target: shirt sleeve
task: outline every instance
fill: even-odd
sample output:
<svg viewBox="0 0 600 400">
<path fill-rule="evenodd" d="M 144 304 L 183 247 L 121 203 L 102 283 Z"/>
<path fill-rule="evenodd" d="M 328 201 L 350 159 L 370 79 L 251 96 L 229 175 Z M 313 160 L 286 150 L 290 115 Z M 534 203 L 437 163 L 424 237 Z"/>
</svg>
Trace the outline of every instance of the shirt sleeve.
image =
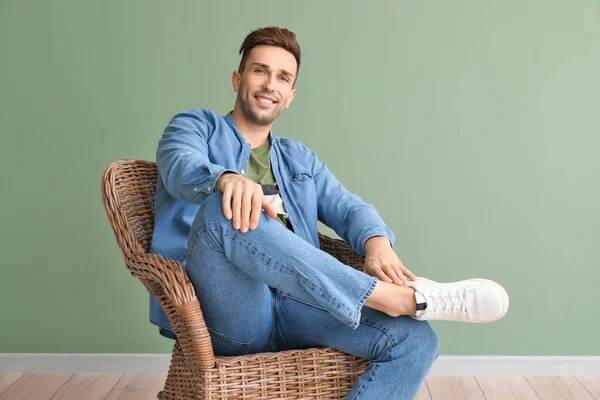
<svg viewBox="0 0 600 400">
<path fill-rule="evenodd" d="M 199 197 L 199 193 L 208 194 L 215 192 L 216 183 L 220 176 L 226 172 L 239 173 L 236 171 L 210 162 L 208 155 L 208 145 L 207 141 L 208 135 L 214 131 L 215 127 L 211 120 L 203 113 L 196 110 L 191 110 L 176 114 L 168 124 L 159 142 L 156 154 L 156 160 L 160 178 L 166 189 L 173 197 L 190 203 L 199 204 L 206 199 L 205 195 Z"/>
<path fill-rule="evenodd" d="M 335 177 L 325 164 L 321 163 L 314 151 L 309 150 L 309 157 L 311 161 L 313 178 L 315 183 L 317 198 L 318 219 L 333 230 L 342 238 L 350 244 L 357 254 L 366 256 L 365 244 L 368 239 L 375 236 L 382 236 L 387 237 L 392 248 L 396 239 L 393 232 L 389 229 L 373 206 L 364 202 L 360 197 L 348 191 Z"/>
</svg>

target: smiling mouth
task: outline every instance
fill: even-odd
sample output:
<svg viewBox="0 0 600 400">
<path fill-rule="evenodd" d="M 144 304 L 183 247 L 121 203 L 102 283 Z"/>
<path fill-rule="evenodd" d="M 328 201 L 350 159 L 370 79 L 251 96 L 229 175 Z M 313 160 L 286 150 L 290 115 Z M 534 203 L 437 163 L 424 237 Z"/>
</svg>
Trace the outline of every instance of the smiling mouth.
<svg viewBox="0 0 600 400">
<path fill-rule="evenodd" d="M 265 97 L 257 95 L 256 94 L 255 98 L 258 102 L 260 104 L 268 106 L 278 103 L 278 102 L 270 98 Z"/>
</svg>

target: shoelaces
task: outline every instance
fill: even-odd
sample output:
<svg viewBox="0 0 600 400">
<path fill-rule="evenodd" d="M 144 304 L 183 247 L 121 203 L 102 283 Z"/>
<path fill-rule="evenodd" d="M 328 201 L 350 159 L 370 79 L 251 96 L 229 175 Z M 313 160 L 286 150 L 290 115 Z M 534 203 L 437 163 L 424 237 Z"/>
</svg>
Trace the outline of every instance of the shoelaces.
<svg viewBox="0 0 600 400">
<path fill-rule="evenodd" d="M 427 303 L 427 307 L 424 312 L 429 316 L 438 316 L 446 314 L 457 315 L 465 317 L 469 316 L 468 304 L 467 297 L 469 293 L 466 287 L 452 290 L 442 289 L 431 289 L 422 293 L 426 299 Z"/>
</svg>

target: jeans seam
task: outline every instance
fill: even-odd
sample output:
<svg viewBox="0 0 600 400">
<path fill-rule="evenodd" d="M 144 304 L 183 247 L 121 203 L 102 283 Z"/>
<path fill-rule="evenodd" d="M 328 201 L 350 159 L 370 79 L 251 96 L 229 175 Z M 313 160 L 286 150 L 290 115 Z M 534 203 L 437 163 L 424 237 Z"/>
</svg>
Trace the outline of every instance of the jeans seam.
<svg viewBox="0 0 600 400">
<path fill-rule="evenodd" d="M 288 294 L 286 294 L 282 292 L 281 295 L 281 296 L 286 297 L 295 301 L 300 302 L 307 305 L 317 309 L 321 310 L 325 312 L 329 312 L 327 310 L 323 308 L 309 303 L 301 299 L 299 299 Z"/>
<path fill-rule="evenodd" d="M 278 301 L 277 290 L 275 294 L 274 305 L 272 325 L 272 328 L 269 342 L 267 346 L 267 349 L 269 349 L 275 339 L 277 323 L 278 319 L 277 316 L 277 312 L 279 308 L 278 305 Z"/>
<path fill-rule="evenodd" d="M 284 295 L 281 291 L 277 290 L 276 293 L 277 293 L 276 298 L 276 304 L 277 304 L 275 312 L 276 314 L 279 310 L 281 305 L 280 295 L 282 297 L 289 297 Z M 290 349 L 292 348 L 287 341 L 282 331 L 282 333 L 280 337 L 280 339 L 286 349 Z"/>
<path fill-rule="evenodd" d="M 207 330 L 213 333 L 226 341 L 230 342 L 234 344 L 241 345 L 247 347 L 249 347 L 251 343 L 249 342 L 244 342 L 236 340 L 228 336 L 221 332 L 211 328 L 207 326 Z"/>
<path fill-rule="evenodd" d="M 359 398 L 360 393 L 364 387 L 365 387 L 366 383 L 370 381 L 372 376 L 374 375 L 376 370 L 379 368 L 379 364 L 371 364 L 373 365 L 373 369 L 371 371 L 369 375 L 358 389 L 355 395 L 352 400 L 358 400 Z"/>
<path fill-rule="evenodd" d="M 388 334 L 387 330 L 379 326 L 369 322 L 366 320 L 361 320 L 360 323 L 363 324 L 368 325 L 377 329 L 385 334 L 385 335 L 388 339 L 392 347 L 392 348 L 396 346 L 396 344 L 392 337 Z M 388 355 L 385 361 L 390 361 L 389 354 Z M 388 352 L 392 349 L 391 348 L 387 350 Z M 377 358 L 376 356 L 375 359 L 379 358 L 379 354 Z"/>
<path fill-rule="evenodd" d="M 311 288 L 313 290 L 317 292 L 323 297 L 330 301 L 335 305 L 341 307 L 346 314 L 352 319 L 355 319 L 356 313 L 357 315 L 357 310 L 355 309 L 353 310 L 347 307 L 328 294 L 327 292 L 323 291 L 309 281 L 308 280 L 304 280 L 304 282 L 308 284 Z"/>
<path fill-rule="evenodd" d="M 190 239 L 188 241 L 188 245 L 190 252 L 196 245 L 200 241 L 206 246 L 212 250 L 217 252 L 221 252 L 225 251 L 222 248 L 216 249 L 209 244 L 202 240 L 201 235 L 218 226 L 218 224 L 204 224 L 204 225 L 195 230 L 194 229 Z"/>
</svg>

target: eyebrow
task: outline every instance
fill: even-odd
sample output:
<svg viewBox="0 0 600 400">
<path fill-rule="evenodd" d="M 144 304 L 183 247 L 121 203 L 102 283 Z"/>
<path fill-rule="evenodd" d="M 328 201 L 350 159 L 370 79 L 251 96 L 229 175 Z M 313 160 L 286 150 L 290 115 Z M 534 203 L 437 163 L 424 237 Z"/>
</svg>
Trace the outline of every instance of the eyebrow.
<svg viewBox="0 0 600 400">
<path fill-rule="evenodd" d="M 257 62 L 253 62 L 250 66 L 255 65 L 266 69 L 270 69 L 269 65 Z M 294 76 L 293 74 L 286 70 L 282 69 L 280 69 L 280 72 L 284 75 L 285 75 L 289 76 L 293 78 Z"/>
</svg>

